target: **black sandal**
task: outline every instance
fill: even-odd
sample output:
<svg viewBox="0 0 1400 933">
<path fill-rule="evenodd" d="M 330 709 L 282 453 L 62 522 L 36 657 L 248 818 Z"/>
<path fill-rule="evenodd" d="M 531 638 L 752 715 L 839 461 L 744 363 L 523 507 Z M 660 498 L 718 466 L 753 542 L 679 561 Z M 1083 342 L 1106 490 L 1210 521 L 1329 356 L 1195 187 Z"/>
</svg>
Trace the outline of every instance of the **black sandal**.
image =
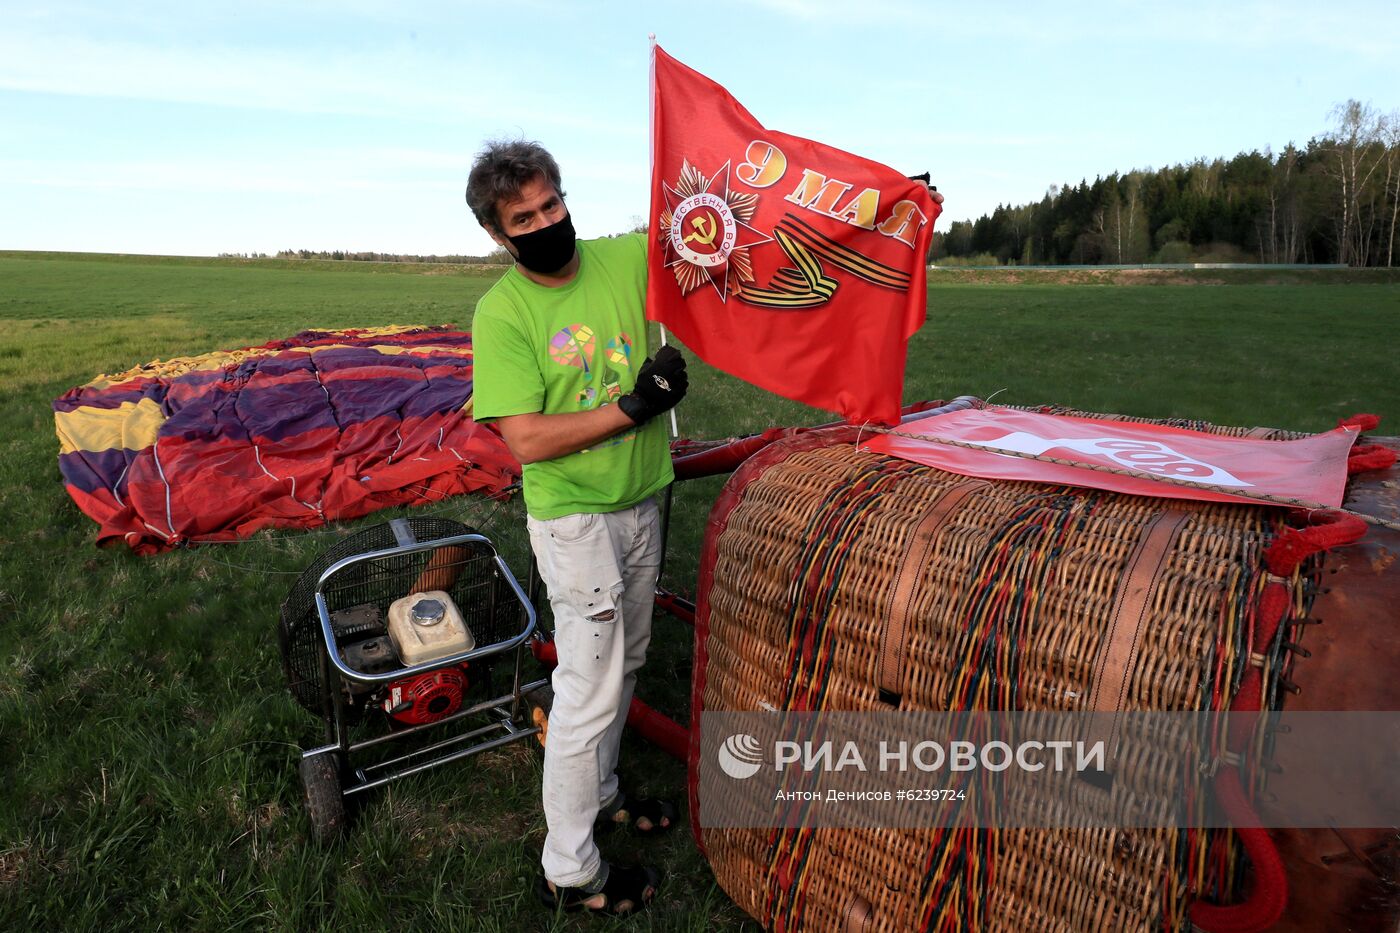
<svg viewBox="0 0 1400 933">
<path fill-rule="evenodd" d="M 595 835 L 607 832 L 620 825 L 626 825 L 633 834 L 641 836 L 660 835 L 676 827 L 678 817 L 675 805 L 666 799 L 642 797 L 630 798 L 620 790 L 611 804 L 600 809 L 594 828 Z M 638 827 L 638 819 L 647 819 L 652 826 L 648 829 Z M 662 824 L 663 818 L 668 823 Z"/>
<path fill-rule="evenodd" d="M 610 865 L 608 877 L 601 891 L 589 892 L 577 887 L 559 887 L 552 890 L 543 874 L 538 875 L 536 881 L 536 896 L 546 908 L 572 913 L 582 910 L 617 917 L 631 916 L 645 909 L 654 899 L 660 876 L 654 869 L 647 867 L 629 867 Z M 597 908 L 588 907 L 586 902 L 600 894 L 605 898 L 604 906 Z M 651 888 L 651 897 L 645 893 Z M 617 905 L 628 905 L 621 909 Z"/>
</svg>

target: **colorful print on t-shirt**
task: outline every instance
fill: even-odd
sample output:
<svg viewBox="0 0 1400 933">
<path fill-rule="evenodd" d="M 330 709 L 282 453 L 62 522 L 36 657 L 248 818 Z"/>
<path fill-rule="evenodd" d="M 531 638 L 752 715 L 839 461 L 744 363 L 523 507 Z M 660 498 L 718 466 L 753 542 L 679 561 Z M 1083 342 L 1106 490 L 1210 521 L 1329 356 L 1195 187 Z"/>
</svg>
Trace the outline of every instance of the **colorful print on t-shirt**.
<svg viewBox="0 0 1400 933">
<path fill-rule="evenodd" d="M 602 359 L 598 359 L 598 342 L 591 328 L 582 323 L 566 326 L 551 337 L 549 354 L 551 361 L 557 365 L 581 369 L 586 384 L 575 395 L 578 411 L 589 410 L 615 402 L 622 394 L 621 373 L 630 369 L 632 342 L 627 333 L 620 333 L 608 341 Z M 593 449 L 630 441 L 635 437 L 635 431 L 628 431 L 594 445 Z"/>
</svg>

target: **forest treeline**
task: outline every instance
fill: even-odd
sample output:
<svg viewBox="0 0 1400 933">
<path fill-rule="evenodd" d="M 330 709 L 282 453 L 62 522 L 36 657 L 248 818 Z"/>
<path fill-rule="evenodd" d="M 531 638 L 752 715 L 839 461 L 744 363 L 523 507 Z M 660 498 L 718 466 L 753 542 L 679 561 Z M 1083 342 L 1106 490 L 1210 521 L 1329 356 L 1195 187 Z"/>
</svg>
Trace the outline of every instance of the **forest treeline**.
<svg viewBox="0 0 1400 933">
<path fill-rule="evenodd" d="M 1400 111 L 1384 113 L 1353 99 L 1332 111 L 1333 128 L 1299 148 L 1291 144 L 1279 153 L 1252 151 L 1228 159 L 1201 160 L 1156 170 L 1135 170 L 1069 186 L 1052 186 L 1038 203 L 1001 206 L 973 221 L 959 221 L 934 234 L 929 261 L 969 264 L 1122 264 L 1201 261 L 1286 263 L 1340 263 L 1353 266 L 1393 266 L 1398 261 L 1396 235 L 1400 209 Z"/>
<path fill-rule="evenodd" d="M 400 254 L 366 251 L 287 249 L 276 252 L 275 259 L 301 259 L 386 262 L 509 265 L 515 261 L 504 248 L 497 246 L 487 255 L 432 255 Z M 645 222 L 639 217 L 634 217 L 632 229 L 607 236 L 613 237 L 646 231 Z M 265 253 L 219 253 L 221 258 L 267 258 Z"/>
<path fill-rule="evenodd" d="M 287 249 L 276 252 L 275 259 L 303 259 L 386 262 L 477 264 L 493 264 L 508 265 L 513 260 L 500 248 L 485 256 L 465 255 L 432 255 L 400 254 L 366 251 Z M 267 258 L 265 253 L 220 253 L 221 258 Z"/>
</svg>

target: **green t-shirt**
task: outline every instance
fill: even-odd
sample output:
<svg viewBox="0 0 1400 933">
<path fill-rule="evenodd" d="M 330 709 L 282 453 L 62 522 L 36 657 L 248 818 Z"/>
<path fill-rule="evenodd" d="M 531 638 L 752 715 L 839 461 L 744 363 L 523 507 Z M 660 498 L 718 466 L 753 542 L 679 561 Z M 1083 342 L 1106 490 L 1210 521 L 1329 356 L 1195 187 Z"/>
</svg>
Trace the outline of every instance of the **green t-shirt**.
<svg viewBox="0 0 1400 933">
<path fill-rule="evenodd" d="M 610 403 L 632 390 L 637 369 L 648 354 L 645 313 L 646 247 L 643 235 L 577 242 L 580 266 L 574 280 L 559 288 L 536 285 L 513 266 L 478 302 L 472 325 L 474 360 L 473 416 L 478 422 L 533 412 L 552 414 L 590 410 Z M 524 465 L 523 480 L 527 512 L 539 520 L 580 512 L 607 512 L 630 507 L 661 490 L 674 479 L 664 421 L 658 418 L 571 455 Z"/>
</svg>

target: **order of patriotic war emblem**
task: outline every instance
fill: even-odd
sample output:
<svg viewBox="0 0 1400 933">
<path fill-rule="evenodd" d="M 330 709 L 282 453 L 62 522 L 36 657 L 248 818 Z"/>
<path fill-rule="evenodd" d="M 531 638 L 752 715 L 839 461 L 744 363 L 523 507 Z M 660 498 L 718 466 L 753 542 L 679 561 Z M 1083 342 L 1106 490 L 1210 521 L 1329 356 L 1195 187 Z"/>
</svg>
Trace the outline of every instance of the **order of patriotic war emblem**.
<svg viewBox="0 0 1400 933">
<path fill-rule="evenodd" d="M 665 204 L 658 219 L 659 234 L 666 251 L 665 264 L 673 273 L 683 296 L 707 285 L 713 287 L 722 301 L 755 278 L 749 249 L 771 240 L 750 225 L 760 196 L 731 190 L 729 184 L 730 164 L 726 162 L 714 175 L 708 177 L 687 160 L 683 160 L 681 171 L 675 185 L 663 185 Z"/>
<path fill-rule="evenodd" d="M 723 198 L 705 191 L 686 199 L 676 208 L 669 230 L 670 242 L 684 261 L 704 267 L 724 266 L 737 238 L 734 215 Z"/>
</svg>

